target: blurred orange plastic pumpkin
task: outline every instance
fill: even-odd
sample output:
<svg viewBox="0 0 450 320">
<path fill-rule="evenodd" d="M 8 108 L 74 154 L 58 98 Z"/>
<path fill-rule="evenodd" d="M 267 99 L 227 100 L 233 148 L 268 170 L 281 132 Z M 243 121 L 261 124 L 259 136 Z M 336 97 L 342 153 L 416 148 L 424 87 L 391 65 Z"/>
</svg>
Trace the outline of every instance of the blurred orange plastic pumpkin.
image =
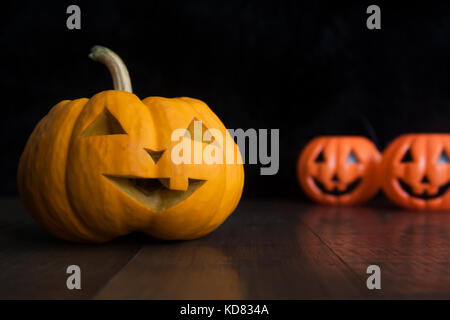
<svg viewBox="0 0 450 320">
<path fill-rule="evenodd" d="M 98 46 L 93 48 L 91 58 L 104 62 L 112 72 L 115 90 L 101 92 L 88 99 L 66 100 L 59 103 L 40 121 L 30 137 L 20 160 L 18 175 L 19 192 L 26 207 L 42 226 L 57 237 L 75 242 L 103 242 L 134 231 L 140 231 L 161 239 L 193 239 L 207 234 L 215 229 L 228 217 L 238 204 L 243 189 L 244 177 L 242 161 L 231 164 L 175 164 L 171 159 L 171 150 L 177 142 L 171 141 L 171 133 L 176 129 L 183 128 L 190 129 L 194 120 L 200 120 L 205 128 L 218 130 L 234 147 L 235 156 L 241 160 L 238 148 L 220 120 L 203 101 L 190 98 L 176 98 L 148 97 L 142 101 L 132 93 L 128 73 L 121 59 L 110 50 Z M 209 143 L 202 141 L 202 148 Z"/>
<path fill-rule="evenodd" d="M 383 190 L 388 197 L 395 203 L 400 206 L 411 209 L 428 210 L 437 210 L 450 209 L 450 192 L 448 192 L 450 187 L 450 134 L 407 134 L 397 138 L 384 150 L 382 167 L 383 173 Z"/>
<path fill-rule="evenodd" d="M 300 154 L 297 165 L 297 177 L 300 184 L 307 195 L 315 201 L 323 204 L 342 205 L 351 205 L 361 203 L 375 195 L 380 186 L 380 176 L 379 172 L 381 161 L 381 155 L 373 143 L 364 137 L 354 136 L 325 136 L 316 138 L 309 142 Z"/>
</svg>

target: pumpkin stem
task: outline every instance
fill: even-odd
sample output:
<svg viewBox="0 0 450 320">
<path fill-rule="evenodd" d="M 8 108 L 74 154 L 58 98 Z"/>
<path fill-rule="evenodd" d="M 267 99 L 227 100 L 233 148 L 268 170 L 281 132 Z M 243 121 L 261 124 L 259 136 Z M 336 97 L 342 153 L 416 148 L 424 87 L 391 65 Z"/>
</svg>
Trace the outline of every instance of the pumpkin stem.
<svg viewBox="0 0 450 320">
<path fill-rule="evenodd" d="M 89 56 L 92 60 L 101 62 L 106 65 L 110 72 L 112 76 L 114 85 L 114 90 L 119 90 L 126 91 L 131 93 L 132 89 L 130 77 L 127 69 L 124 63 L 120 57 L 115 53 L 111 50 L 105 47 L 96 45 L 92 48 Z"/>
</svg>

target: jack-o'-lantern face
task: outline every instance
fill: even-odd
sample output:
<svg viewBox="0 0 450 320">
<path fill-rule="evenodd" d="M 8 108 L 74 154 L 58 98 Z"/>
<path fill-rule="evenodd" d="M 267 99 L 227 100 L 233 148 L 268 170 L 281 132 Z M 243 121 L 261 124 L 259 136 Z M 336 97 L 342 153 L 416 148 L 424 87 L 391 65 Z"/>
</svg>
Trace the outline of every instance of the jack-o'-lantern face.
<svg viewBox="0 0 450 320">
<path fill-rule="evenodd" d="M 69 193 L 85 200 L 92 194 L 96 194 L 96 201 L 80 201 L 73 204 L 77 212 L 88 212 L 99 217 L 105 212 L 102 208 L 103 203 L 109 203 L 107 215 L 117 217 L 112 223 L 120 222 L 129 226 L 130 209 L 136 220 L 149 221 L 150 211 L 152 215 L 152 225 L 156 225 L 158 220 L 165 221 L 160 227 L 149 227 L 150 231 L 141 227 L 146 223 L 142 221 L 137 223 L 144 231 L 154 234 L 153 229 L 160 230 L 174 221 L 182 223 L 188 228 L 190 219 L 208 221 L 214 217 L 212 211 L 205 209 L 205 205 L 214 201 L 219 194 L 225 194 L 227 176 L 235 169 L 240 174 L 240 165 L 194 163 L 194 143 L 199 143 L 200 154 L 212 141 L 194 141 L 193 129 L 195 121 L 201 124 L 203 133 L 210 128 L 218 129 L 224 137 L 229 137 L 224 126 L 202 101 L 189 98 L 170 99 L 157 97 L 146 98 L 142 102 L 132 94 L 111 92 L 92 98 L 84 108 L 74 128 L 69 153 L 67 178 Z M 190 134 L 191 163 L 175 163 L 172 158 L 174 149 L 181 141 L 172 139 L 173 131 L 185 128 Z M 178 220 L 168 218 L 172 215 L 177 216 Z M 105 220 L 99 220 L 100 224 L 105 224 Z M 90 224 L 97 224 L 91 218 Z M 236 147 L 235 152 L 239 154 Z"/>
<path fill-rule="evenodd" d="M 89 57 L 106 65 L 111 72 L 115 89 L 101 92 L 88 99 L 64 100 L 57 104 L 38 124 L 29 138 L 19 163 L 18 174 L 18 189 L 23 202 L 30 213 L 44 228 L 61 239 L 79 242 L 104 242 L 132 232 L 143 232 L 156 238 L 177 240 L 198 238 L 215 230 L 233 211 L 240 199 L 244 182 L 244 174 L 242 160 L 238 147 L 220 120 L 206 104 L 200 100 L 184 97 L 177 98 L 149 97 L 142 100 L 132 93 L 132 86 L 126 66 L 117 54 L 105 47 L 94 46 Z"/>
<path fill-rule="evenodd" d="M 43 203 L 42 208 L 31 208 L 39 222 L 58 237 L 76 241 L 103 242 L 134 231 L 140 231 L 161 239 L 193 239 L 208 233 L 218 227 L 236 207 L 242 192 L 243 180 L 242 160 L 238 148 L 222 123 L 206 104 L 196 99 L 151 97 L 141 100 L 131 93 L 120 91 L 105 91 L 91 98 L 63 102 L 52 110 L 37 129 L 42 131 L 39 148 L 34 150 L 31 144 L 23 160 L 30 156 L 37 158 L 35 162 L 22 160 L 22 167 L 33 172 L 47 172 L 47 175 L 40 174 L 20 175 L 25 182 L 21 182 L 24 196 L 28 203 Z M 196 146 L 203 156 L 206 147 L 223 143 L 223 161 L 213 163 L 195 162 Z M 187 138 L 190 148 L 180 149 L 180 153 L 190 150 L 190 163 L 173 161 L 174 154 L 183 139 Z M 207 130 L 217 130 L 225 141 L 215 140 L 215 135 L 206 141 L 203 134 L 198 142 L 192 131 L 199 124 L 203 133 Z M 226 163 L 225 145 L 232 146 L 236 162 Z M 179 129 L 185 134 L 174 140 L 172 134 Z M 53 197 L 51 201 L 43 197 Z"/>
<path fill-rule="evenodd" d="M 73 164 L 76 166 L 93 166 L 83 182 L 84 188 L 75 192 L 81 192 L 89 188 L 91 182 L 93 188 L 102 187 L 106 190 L 98 190 L 102 194 L 107 194 L 119 189 L 131 198 L 156 212 L 169 209 L 186 199 L 204 184 L 209 181 L 213 181 L 215 176 L 223 171 L 224 167 L 217 164 L 204 165 L 203 163 L 195 164 L 175 164 L 171 158 L 172 148 L 180 142 L 171 140 L 171 134 L 178 127 L 192 133 L 195 121 L 203 125 L 202 132 L 208 130 L 203 121 L 198 119 L 199 115 L 192 111 L 188 102 L 180 103 L 177 110 L 178 117 L 165 121 L 158 119 L 159 114 L 153 115 L 146 105 L 131 95 L 122 94 L 123 103 L 128 107 L 114 103 L 105 95 L 102 101 L 95 101 L 87 106 L 80 118 L 80 125 L 75 128 L 75 137 L 79 128 L 82 132 L 79 137 L 74 139 L 71 152 L 79 156 L 70 157 L 76 161 L 85 160 L 85 156 L 91 160 L 86 163 Z M 148 100 L 152 104 L 158 104 L 157 109 L 166 102 L 166 109 L 171 109 L 173 104 L 169 99 L 153 98 Z M 201 140 L 200 153 L 210 141 Z M 193 133 L 188 135 L 195 144 L 194 137 Z M 80 179 L 81 175 L 77 172 L 76 179 Z M 199 100 L 190 99 L 195 104 Z M 139 114 L 138 118 L 132 114 Z"/>
<path fill-rule="evenodd" d="M 379 167 L 381 160 L 381 156 L 374 144 L 364 137 L 341 136 L 339 137 L 319 137 L 312 140 L 305 148 L 298 159 L 297 176 L 299 181 L 306 194 L 314 200 L 320 203 L 329 204 L 355 204 L 365 201 L 374 195 L 379 188 Z"/>
<path fill-rule="evenodd" d="M 450 135 L 446 134 L 408 134 L 400 137 L 393 141 L 386 149 L 383 156 L 383 189 L 387 196 L 395 203 L 406 208 L 415 209 L 424 209 L 437 210 L 450 208 Z"/>
</svg>

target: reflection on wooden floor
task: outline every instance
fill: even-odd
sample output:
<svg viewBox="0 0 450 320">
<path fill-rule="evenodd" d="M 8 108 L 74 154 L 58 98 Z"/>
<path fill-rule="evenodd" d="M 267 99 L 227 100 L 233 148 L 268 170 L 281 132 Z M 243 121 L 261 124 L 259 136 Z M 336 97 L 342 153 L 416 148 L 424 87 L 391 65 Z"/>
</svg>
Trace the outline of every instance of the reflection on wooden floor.
<svg viewBox="0 0 450 320">
<path fill-rule="evenodd" d="M 382 202 L 373 203 L 374 207 L 337 208 L 316 206 L 310 203 L 265 201 L 243 201 L 227 222 L 209 236 L 194 241 L 180 242 L 162 242 L 137 234 L 130 235 L 104 245 L 82 245 L 65 243 L 50 236 L 31 219 L 17 199 L 2 199 L 1 204 L 4 211 L 0 217 L 0 298 L 47 298 L 70 299 L 83 298 L 106 299 L 327 299 L 450 298 L 450 212 L 412 212 L 402 211 Z M 80 265 L 82 272 L 82 290 L 67 290 L 65 268 L 72 264 Z M 367 267 L 373 263 L 381 267 L 381 290 L 368 290 L 366 286 Z"/>
<path fill-rule="evenodd" d="M 450 212 L 423 212 L 405 211 L 390 207 L 382 209 L 364 208 L 336 208 L 310 207 L 302 217 L 302 221 L 309 226 L 317 235 L 359 275 L 364 276 L 368 264 L 376 264 L 380 266 L 382 271 L 382 290 L 388 297 L 429 298 L 450 298 L 450 248 L 449 244 L 450 236 Z"/>
</svg>

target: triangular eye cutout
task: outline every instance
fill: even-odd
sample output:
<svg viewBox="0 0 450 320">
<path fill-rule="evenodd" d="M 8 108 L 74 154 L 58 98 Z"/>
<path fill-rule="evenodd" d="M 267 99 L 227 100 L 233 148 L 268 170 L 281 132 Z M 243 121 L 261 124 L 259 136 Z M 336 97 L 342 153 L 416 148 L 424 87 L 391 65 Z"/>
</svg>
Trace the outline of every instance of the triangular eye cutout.
<svg viewBox="0 0 450 320">
<path fill-rule="evenodd" d="M 204 125 L 203 121 L 199 120 L 198 119 L 194 117 L 193 119 L 186 130 L 189 132 L 190 136 L 191 139 L 196 141 L 203 142 L 208 144 L 214 142 L 214 137 L 212 137 L 211 141 L 204 141 L 203 138 L 205 132 L 209 129 Z M 198 131 L 197 136 L 195 135 L 195 131 L 196 127 Z M 201 128 L 201 133 L 199 130 L 200 126 Z M 187 133 L 184 135 L 187 136 Z"/>
<path fill-rule="evenodd" d="M 96 118 L 85 130 L 81 136 L 82 137 L 109 135 L 126 134 L 123 128 L 117 119 L 105 108 Z"/>
<path fill-rule="evenodd" d="M 315 161 L 316 163 L 320 163 L 325 162 L 324 153 L 323 155 L 323 151 L 322 149 L 316 158 Z"/>
<path fill-rule="evenodd" d="M 351 150 L 350 153 L 347 158 L 347 162 L 350 163 L 359 163 L 359 159 L 358 158 L 353 150 Z"/>
<path fill-rule="evenodd" d="M 155 164 L 157 163 L 165 151 L 166 150 L 156 151 L 149 149 L 145 149 L 147 152 L 151 157 Z"/>
<path fill-rule="evenodd" d="M 405 154 L 401 160 L 402 163 L 411 162 L 413 161 L 412 155 L 411 154 L 410 149 L 408 149 Z"/>
<path fill-rule="evenodd" d="M 450 163 L 450 159 L 446 151 L 444 150 L 443 150 L 438 160 L 439 163 Z"/>
</svg>

